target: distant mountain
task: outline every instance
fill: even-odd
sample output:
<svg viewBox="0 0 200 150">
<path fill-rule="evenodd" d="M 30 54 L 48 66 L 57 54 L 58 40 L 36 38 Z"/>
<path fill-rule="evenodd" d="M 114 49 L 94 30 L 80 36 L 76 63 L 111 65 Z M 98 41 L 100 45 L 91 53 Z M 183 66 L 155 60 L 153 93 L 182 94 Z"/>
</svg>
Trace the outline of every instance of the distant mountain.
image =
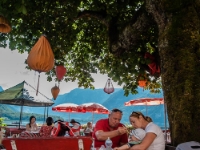
<svg viewBox="0 0 200 150">
<path fill-rule="evenodd" d="M 0 85 L 0 92 L 4 90 L 3 89 Z"/>
<path fill-rule="evenodd" d="M 147 97 L 152 98 L 162 98 L 163 96 L 163 92 L 154 94 L 155 93 L 151 93 L 147 90 L 143 90 L 142 88 L 138 88 L 138 94 L 134 95 L 130 93 L 128 97 L 124 96 L 124 92 L 123 89 L 115 89 L 114 93 L 108 94 L 103 91 L 103 89 L 94 89 L 96 90 L 88 89 L 84 89 L 76 88 L 68 93 L 61 95 L 60 94 L 54 102 L 56 103 L 53 106 L 48 108 L 48 114 L 49 116 L 53 115 L 57 115 L 63 118 L 68 121 L 69 117 L 69 113 L 59 112 L 52 111 L 52 107 L 53 107 L 59 104 L 66 103 L 72 103 L 79 104 L 91 102 L 99 103 L 103 105 L 110 110 L 114 109 L 112 108 L 117 108 L 123 111 L 123 117 L 121 121 L 122 122 L 126 124 L 129 124 L 129 115 L 130 115 L 132 111 L 139 111 L 143 112 L 144 115 L 146 115 L 146 109 L 147 111 L 147 115 L 151 117 L 155 123 L 159 125 L 160 126 L 164 127 L 164 109 L 163 105 L 153 106 L 124 106 L 124 103 L 132 99 L 143 98 Z M 87 122 L 92 120 L 92 113 L 84 113 L 86 114 L 78 113 L 71 113 L 69 118 L 73 118 L 81 122 Z M 40 114 L 44 114 L 45 108 L 35 107 L 23 107 L 23 112 L 31 113 L 36 112 Z M 101 118 L 105 118 L 108 116 L 106 115 L 98 114 L 94 114 L 94 122 Z M 12 108 L 15 108 L 15 110 L 20 111 L 20 107 L 18 106 L 14 106 L 13 104 Z"/>
<path fill-rule="evenodd" d="M 71 93 L 67 93 L 63 95 L 59 95 L 57 99 L 55 100 L 55 104 L 53 105 L 57 105 L 63 103 L 73 103 L 80 104 L 89 102 L 93 102 L 102 103 L 107 100 L 110 96 L 110 95 L 104 92 L 103 89 L 94 89 L 96 90 L 88 89 L 83 89 L 77 88 L 71 91 L 69 92 Z M 115 89 L 115 90 L 114 94 L 115 93 L 121 89 Z"/>
</svg>

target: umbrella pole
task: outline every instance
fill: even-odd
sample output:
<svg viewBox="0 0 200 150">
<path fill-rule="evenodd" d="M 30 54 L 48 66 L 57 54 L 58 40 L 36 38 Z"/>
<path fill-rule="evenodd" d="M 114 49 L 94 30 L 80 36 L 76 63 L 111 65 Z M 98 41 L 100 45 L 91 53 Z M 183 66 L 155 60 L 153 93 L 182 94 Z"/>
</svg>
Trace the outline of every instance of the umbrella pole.
<svg viewBox="0 0 200 150">
<path fill-rule="evenodd" d="M 44 111 L 44 121 L 43 124 L 45 121 L 46 109 L 46 105 Z"/>
<path fill-rule="evenodd" d="M 92 125 L 93 123 L 94 117 L 94 113 L 93 111 L 92 118 Z"/>
<path fill-rule="evenodd" d="M 20 115 L 19 126 L 19 130 L 22 122 L 22 117 L 23 105 L 21 105 Z"/>
<path fill-rule="evenodd" d="M 49 107 L 47 107 L 47 118 L 48 116 L 48 111 Z"/>
<path fill-rule="evenodd" d="M 146 117 L 147 115 L 147 104 L 146 106 Z"/>
<path fill-rule="evenodd" d="M 70 113 L 68 113 L 68 118 L 70 123 Z"/>
</svg>

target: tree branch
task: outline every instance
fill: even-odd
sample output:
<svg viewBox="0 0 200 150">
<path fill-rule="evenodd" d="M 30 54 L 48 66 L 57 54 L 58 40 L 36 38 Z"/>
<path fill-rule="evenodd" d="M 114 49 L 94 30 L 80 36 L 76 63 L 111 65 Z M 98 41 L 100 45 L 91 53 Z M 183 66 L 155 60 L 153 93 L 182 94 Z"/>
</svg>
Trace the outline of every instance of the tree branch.
<svg viewBox="0 0 200 150">
<path fill-rule="evenodd" d="M 84 10 L 86 11 L 79 12 L 77 18 L 75 20 L 82 18 L 87 17 L 95 18 L 101 21 L 102 23 L 103 24 L 108 27 L 109 25 L 110 24 L 106 21 L 107 13 L 104 11 L 94 11 Z"/>
</svg>

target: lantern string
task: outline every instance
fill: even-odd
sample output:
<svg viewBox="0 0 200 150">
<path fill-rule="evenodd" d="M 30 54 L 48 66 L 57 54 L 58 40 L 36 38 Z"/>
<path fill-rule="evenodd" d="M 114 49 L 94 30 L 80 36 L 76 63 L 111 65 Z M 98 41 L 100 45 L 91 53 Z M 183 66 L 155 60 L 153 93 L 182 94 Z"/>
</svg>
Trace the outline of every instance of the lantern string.
<svg viewBox="0 0 200 150">
<path fill-rule="evenodd" d="M 38 95 L 39 87 L 40 74 L 40 72 L 38 76 L 38 81 L 36 93 L 36 97 Z"/>
<path fill-rule="evenodd" d="M 58 81 L 58 88 L 60 84 L 60 81 Z"/>
</svg>

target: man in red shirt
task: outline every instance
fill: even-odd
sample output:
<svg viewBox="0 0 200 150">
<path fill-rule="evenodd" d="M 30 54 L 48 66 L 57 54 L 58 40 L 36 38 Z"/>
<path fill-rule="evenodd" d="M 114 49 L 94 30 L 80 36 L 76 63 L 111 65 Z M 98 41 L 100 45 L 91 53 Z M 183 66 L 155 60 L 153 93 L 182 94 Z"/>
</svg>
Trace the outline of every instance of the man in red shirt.
<svg viewBox="0 0 200 150">
<path fill-rule="evenodd" d="M 108 137 L 112 140 L 113 146 L 112 144 L 113 149 L 114 147 L 118 147 L 122 145 L 127 143 L 128 141 L 127 129 L 124 125 L 120 123 L 122 116 L 123 115 L 121 110 L 117 109 L 113 109 L 109 115 L 108 119 L 102 119 L 96 122 L 95 129 L 94 127 L 93 135 L 92 135 L 94 139 L 94 147 L 101 147 L 101 145 L 105 145 L 105 139 L 106 141 Z"/>
</svg>

